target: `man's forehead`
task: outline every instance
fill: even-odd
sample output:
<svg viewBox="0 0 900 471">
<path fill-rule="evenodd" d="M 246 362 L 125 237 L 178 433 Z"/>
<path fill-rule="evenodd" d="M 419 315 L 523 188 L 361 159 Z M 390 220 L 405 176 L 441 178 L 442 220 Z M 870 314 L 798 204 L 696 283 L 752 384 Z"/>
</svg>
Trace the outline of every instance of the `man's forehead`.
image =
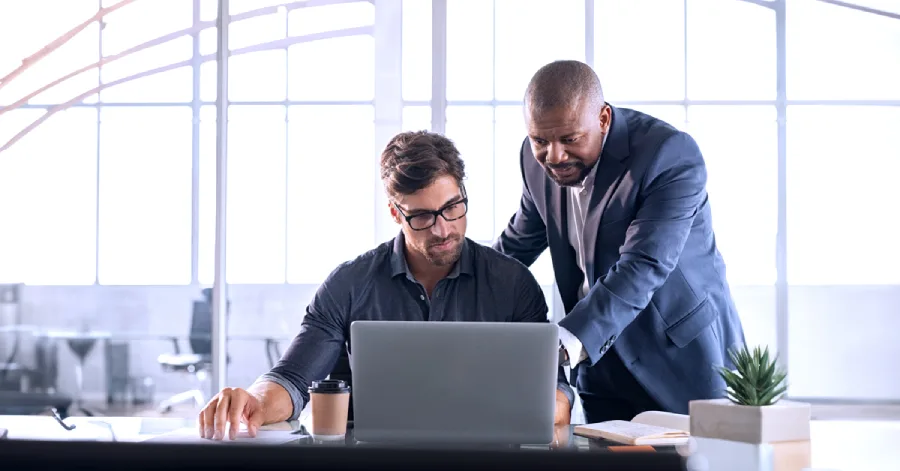
<svg viewBox="0 0 900 471">
<path fill-rule="evenodd" d="M 399 196 L 396 201 L 402 208 L 412 210 L 437 210 L 449 203 L 462 198 L 462 193 L 459 187 L 455 182 L 451 183 L 437 182 L 413 194 Z"/>
</svg>

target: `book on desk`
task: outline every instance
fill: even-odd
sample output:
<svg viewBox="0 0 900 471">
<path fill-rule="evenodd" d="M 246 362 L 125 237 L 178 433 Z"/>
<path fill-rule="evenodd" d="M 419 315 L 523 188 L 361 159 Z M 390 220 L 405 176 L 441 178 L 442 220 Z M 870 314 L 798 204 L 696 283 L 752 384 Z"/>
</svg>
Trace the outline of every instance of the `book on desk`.
<svg viewBox="0 0 900 471">
<path fill-rule="evenodd" d="M 587 438 L 604 440 L 625 445 L 640 446 L 676 446 L 687 442 L 691 435 L 679 421 L 678 414 L 669 414 L 661 412 L 646 412 L 637 416 L 630 421 L 614 420 L 574 426 L 573 433 Z"/>
</svg>

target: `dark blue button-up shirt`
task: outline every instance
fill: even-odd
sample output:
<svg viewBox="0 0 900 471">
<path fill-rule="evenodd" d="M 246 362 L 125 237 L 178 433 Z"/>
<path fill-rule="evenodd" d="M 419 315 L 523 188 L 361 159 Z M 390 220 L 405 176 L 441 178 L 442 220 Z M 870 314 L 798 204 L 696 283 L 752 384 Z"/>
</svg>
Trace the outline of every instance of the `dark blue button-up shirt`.
<svg viewBox="0 0 900 471">
<path fill-rule="evenodd" d="M 296 419 L 308 400 L 308 388 L 312 381 L 323 379 L 331 373 L 342 350 L 350 341 L 349 327 L 352 322 L 358 320 L 449 321 L 520 322 L 548 322 L 548 309 L 542 289 L 527 267 L 514 259 L 466 238 L 459 259 L 448 276 L 437 283 L 430 299 L 422 285 L 412 276 L 406 262 L 404 237 L 401 232 L 397 237 L 354 259 L 338 266 L 319 287 L 308 307 L 299 332 L 276 366 L 257 381 L 274 381 L 286 389 L 292 398 L 293 412 L 291 419 Z M 573 404 L 574 396 L 560 368 L 559 387 Z"/>
</svg>

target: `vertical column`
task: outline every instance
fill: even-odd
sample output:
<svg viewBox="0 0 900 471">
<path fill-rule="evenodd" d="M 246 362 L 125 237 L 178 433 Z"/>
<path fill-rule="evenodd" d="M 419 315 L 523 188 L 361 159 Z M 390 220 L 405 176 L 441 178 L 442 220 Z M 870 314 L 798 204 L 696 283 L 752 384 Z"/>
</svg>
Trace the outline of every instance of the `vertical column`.
<svg viewBox="0 0 900 471">
<path fill-rule="evenodd" d="M 230 21 L 229 0 L 218 0 L 217 33 L 217 98 L 216 103 L 217 113 L 216 136 L 216 218 L 215 245 L 215 272 L 212 307 L 212 359 L 211 384 L 213 392 L 217 392 L 226 386 L 227 365 L 226 361 L 227 347 L 227 321 L 226 246 L 227 158 L 228 102 L 228 63 L 229 51 L 228 30 Z"/>
<path fill-rule="evenodd" d="M 594 49 L 595 43 L 595 24 L 594 20 L 595 14 L 595 0 L 585 0 L 585 63 L 593 68 L 595 63 L 595 53 Z"/>
<path fill-rule="evenodd" d="M 199 191 L 200 171 L 200 110 L 201 106 L 200 87 L 200 31 L 198 28 L 192 35 L 193 47 L 192 60 L 192 158 L 191 211 L 192 215 L 191 230 L 191 283 L 195 285 L 199 284 L 199 203 L 200 195 Z M 200 0 L 193 0 L 193 23 L 195 27 L 201 23 L 201 12 Z"/>
<path fill-rule="evenodd" d="M 432 5 L 432 95 L 431 103 L 432 119 L 432 131 L 444 134 L 446 126 L 446 108 L 447 104 L 446 93 L 446 86 L 447 62 L 446 58 L 447 44 L 447 0 L 433 0 Z"/>
<path fill-rule="evenodd" d="M 373 165 L 374 181 L 373 187 L 374 195 L 374 217 L 376 244 L 395 236 L 398 229 L 387 213 L 387 201 L 380 178 L 379 156 L 384 147 L 392 137 L 401 131 L 403 108 L 402 83 L 402 1 L 390 0 L 375 0 L 375 16 L 373 29 L 375 46 L 375 85 L 374 112 L 375 116 Z"/>
<path fill-rule="evenodd" d="M 787 370 L 788 362 L 789 336 L 788 292 L 787 269 L 787 238 L 786 189 L 786 105 L 787 101 L 786 90 L 786 15 L 785 0 L 778 0 L 774 2 L 776 29 L 776 85 L 777 89 L 776 102 L 777 122 L 778 176 L 777 180 L 778 204 L 776 252 L 776 341 L 779 358 L 783 367 Z"/>
</svg>

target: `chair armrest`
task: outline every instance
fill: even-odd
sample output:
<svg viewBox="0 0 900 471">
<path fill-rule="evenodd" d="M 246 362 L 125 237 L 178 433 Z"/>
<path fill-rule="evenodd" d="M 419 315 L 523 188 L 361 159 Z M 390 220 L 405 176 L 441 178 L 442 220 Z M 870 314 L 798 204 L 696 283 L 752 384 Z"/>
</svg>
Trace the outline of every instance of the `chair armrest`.
<svg viewBox="0 0 900 471">
<path fill-rule="evenodd" d="M 169 338 L 172 342 L 174 349 L 174 354 L 181 354 L 180 349 L 178 341 L 178 338 L 175 336 L 173 336 Z"/>
</svg>

